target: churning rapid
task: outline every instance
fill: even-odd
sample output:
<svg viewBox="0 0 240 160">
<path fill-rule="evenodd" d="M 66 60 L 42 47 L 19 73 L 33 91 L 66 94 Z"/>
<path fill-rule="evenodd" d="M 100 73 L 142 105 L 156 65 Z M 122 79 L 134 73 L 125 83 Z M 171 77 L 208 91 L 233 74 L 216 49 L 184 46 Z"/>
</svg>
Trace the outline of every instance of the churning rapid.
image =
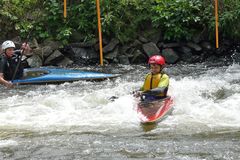
<svg viewBox="0 0 240 160">
<path fill-rule="evenodd" d="M 171 115 L 158 124 L 150 125 L 141 125 L 136 112 L 136 102 L 131 93 L 142 85 L 145 75 L 148 71 L 147 66 L 112 66 L 114 72 L 123 72 L 122 77 L 111 80 L 96 82 L 81 81 L 72 83 L 65 83 L 60 85 L 24 86 L 18 86 L 12 90 L 1 87 L 0 100 L 0 159 L 99 159 L 154 158 L 171 159 L 239 159 L 240 143 L 240 69 L 240 65 L 236 64 L 229 66 L 224 66 L 212 67 L 206 64 L 188 65 L 179 65 L 169 66 L 164 70 L 170 75 L 170 82 L 169 93 L 174 99 L 174 109 Z M 113 96 L 119 97 L 114 101 L 108 99 Z"/>
</svg>

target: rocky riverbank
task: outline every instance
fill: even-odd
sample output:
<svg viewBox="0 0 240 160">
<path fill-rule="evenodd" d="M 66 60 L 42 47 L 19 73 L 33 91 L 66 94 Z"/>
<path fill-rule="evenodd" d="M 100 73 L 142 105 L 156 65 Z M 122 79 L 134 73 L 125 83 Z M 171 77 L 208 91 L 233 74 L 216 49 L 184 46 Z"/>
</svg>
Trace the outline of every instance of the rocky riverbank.
<svg viewBox="0 0 240 160">
<path fill-rule="evenodd" d="M 200 62 L 209 61 L 216 63 L 220 62 L 221 63 L 229 64 L 233 62 L 233 61 L 240 62 L 240 46 L 236 43 L 230 42 L 232 41 L 225 40 L 220 44 L 220 48 L 216 49 L 213 43 L 196 38 L 194 41 L 182 42 L 167 42 L 161 41 L 158 37 L 160 36 L 154 36 L 146 37 L 139 35 L 137 39 L 133 42 L 124 45 L 120 43 L 120 41 L 114 38 L 110 40 L 103 39 L 103 45 L 104 63 L 107 64 L 115 63 L 118 64 L 139 64 L 146 63 L 148 59 L 151 55 L 157 54 L 161 54 L 165 57 L 168 64 L 183 63 L 196 63 Z M 32 55 L 30 55 L 25 59 L 30 67 L 49 66 L 47 65 L 65 67 L 75 64 L 78 65 L 92 65 L 99 64 L 99 45 L 97 39 L 89 42 L 77 42 L 71 43 L 63 47 L 60 42 L 46 40 L 41 44 L 38 43 L 36 39 L 35 39 L 29 43 L 32 50 Z M 17 46 L 20 47 L 22 40 L 18 37 L 13 39 Z"/>
</svg>

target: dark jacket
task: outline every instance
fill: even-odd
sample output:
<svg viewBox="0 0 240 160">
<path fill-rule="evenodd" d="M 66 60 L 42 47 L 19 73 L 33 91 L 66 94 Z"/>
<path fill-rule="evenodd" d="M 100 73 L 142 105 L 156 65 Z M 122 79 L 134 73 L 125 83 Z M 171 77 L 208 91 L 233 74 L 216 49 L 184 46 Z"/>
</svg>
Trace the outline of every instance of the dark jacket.
<svg viewBox="0 0 240 160">
<path fill-rule="evenodd" d="M 5 54 L 2 54 L 0 59 L 0 73 L 3 73 L 5 81 L 6 80 L 12 80 L 13 76 L 14 73 L 21 56 L 21 52 L 20 50 L 16 50 L 11 58 L 6 57 Z M 20 79 L 23 75 L 23 67 L 21 63 L 20 64 L 18 70 L 14 79 Z"/>
</svg>

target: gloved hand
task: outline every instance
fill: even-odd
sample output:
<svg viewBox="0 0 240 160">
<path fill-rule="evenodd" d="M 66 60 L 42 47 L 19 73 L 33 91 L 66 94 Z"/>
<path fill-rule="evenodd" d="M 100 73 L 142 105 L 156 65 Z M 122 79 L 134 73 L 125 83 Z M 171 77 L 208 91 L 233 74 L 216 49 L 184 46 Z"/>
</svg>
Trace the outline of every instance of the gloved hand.
<svg viewBox="0 0 240 160">
<path fill-rule="evenodd" d="M 143 92 L 141 91 L 136 91 L 132 94 L 135 95 L 133 96 L 137 98 L 141 96 Z"/>
</svg>

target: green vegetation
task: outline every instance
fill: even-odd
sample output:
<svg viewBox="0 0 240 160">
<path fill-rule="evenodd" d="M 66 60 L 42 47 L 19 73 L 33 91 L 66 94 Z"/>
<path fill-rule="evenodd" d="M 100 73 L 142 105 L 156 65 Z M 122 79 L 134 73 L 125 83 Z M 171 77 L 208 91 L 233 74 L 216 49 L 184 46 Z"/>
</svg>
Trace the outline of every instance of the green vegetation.
<svg viewBox="0 0 240 160">
<path fill-rule="evenodd" d="M 215 32 L 214 1 L 202 0 L 116 0 L 103 0 L 101 3 L 101 16 L 103 32 L 105 37 L 117 37 L 123 43 L 133 40 L 140 32 L 150 27 L 162 30 L 164 40 L 191 40 L 196 34 L 207 33 L 209 40 L 213 40 Z M 4 37 L 14 34 L 18 34 L 22 37 L 26 37 L 27 33 L 33 29 L 33 34 L 39 41 L 48 38 L 55 40 L 59 40 L 65 43 L 71 41 L 73 33 L 78 33 L 83 41 L 90 40 L 97 37 L 97 24 L 95 0 L 68 0 L 68 16 L 65 21 L 63 17 L 63 1 L 55 0 L 1 0 L 0 3 L 1 8 L 0 13 L 1 36 Z M 240 32 L 239 28 L 240 24 L 240 0 L 222 0 L 219 5 L 219 29 L 222 37 L 236 40 L 240 38 Z"/>
<path fill-rule="evenodd" d="M 194 26 L 199 23 L 201 19 L 200 16 L 201 9 L 202 5 L 201 0 L 193 0 L 195 1 L 183 0 L 178 1 L 176 0 L 170 0 L 172 1 L 167 0 L 163 1 L 164 0 L 157 0 L 155 6 L 153 6 L 153 14 L 152 21 L 154 22 L 155 26 L 159 26 L 164 29 L 165 32 L 164 37 L 166 39 L 171 40 L 172 38 L 177 40 L 185 37 L 187 39 L 191 39 L 194 34 L 197 30 L 197 29 L 199 29 Z"/>
</svg>

